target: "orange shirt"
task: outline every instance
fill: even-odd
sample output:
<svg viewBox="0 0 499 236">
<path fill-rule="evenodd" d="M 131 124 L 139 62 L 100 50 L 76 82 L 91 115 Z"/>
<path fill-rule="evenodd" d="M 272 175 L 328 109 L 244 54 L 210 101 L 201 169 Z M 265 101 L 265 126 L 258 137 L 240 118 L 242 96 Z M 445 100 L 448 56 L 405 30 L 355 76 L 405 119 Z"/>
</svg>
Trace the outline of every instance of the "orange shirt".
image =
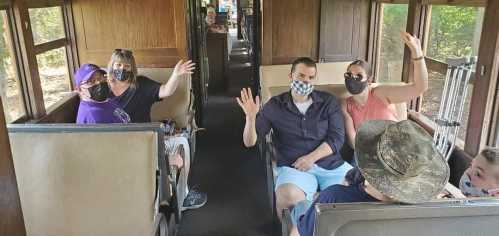
<svg viewBox="0 0 499 236">
<path fill-rule="evenodd" d="M 388 105 L 375 95 L 374 94 L 372 88 L 369 92 L 367 103 L 364 105 L 358 105 L 352 97 L 347 98 L 346 102 L 347 106 L 347 111 L 352 118 L 354 125 L 356 132 L 360 127 L 363 122 L 369 120 L 388 120 L 397 121 L 399 120 L 394 110 L 394 105 Z"/>
</svg>

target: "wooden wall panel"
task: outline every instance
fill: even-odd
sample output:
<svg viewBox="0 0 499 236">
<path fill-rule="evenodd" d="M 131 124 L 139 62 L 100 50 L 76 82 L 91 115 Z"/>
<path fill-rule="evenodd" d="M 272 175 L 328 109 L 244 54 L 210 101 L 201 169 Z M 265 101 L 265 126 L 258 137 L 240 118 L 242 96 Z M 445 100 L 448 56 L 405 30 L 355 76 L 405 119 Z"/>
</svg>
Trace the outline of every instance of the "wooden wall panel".
<svg viewBox="0 0 499 236">
<path fill-rule="evenodd" d="M 53 106 L 52 110 L 48 110 L 46 115 L 39 119 L 32 121 L 35 123 L 75 123 L 76 121 L 80 100 L 78 94 L 74 93 L 66 97 Z"/>
<path fill-rule="evenodd" d="M 368 34 L 370 16 L 369 18 L 370 5 L 369 1 L 361 0 L 323 0 L 321 8 L 321 22 L 320 45 L 320 58 L 326 61 L 334 62 L 339 61 L 348 61 L 360 58 L 365 60 L 367 56 Z"/>
<path fill-rule="evenodd" d="M 261 57 L 262 65 L 272 65 L 272 9 L 273 7 L 272 0 L 265 0 L 267 1 L 260 0 L 261 2 L 262 19 L 261 24 L 261 30 L 262 28 L 261 35 L 262 44 L 261 53 Z"/>
<path fill-rule="evenodd" d="M 263 6 L 262 65 L 288 64 L 298 57 L 305 56 L 318 60 L 323 57 L 327 61 L 348 61 L 358 58 L 367 59 L 371 2 L 367 0 L 311 0 L 307 1 L 293 0 L 266 0 L 262 2 Z"/>
<path fill-rule="evenodd" d="M 173 67 L 178 59 L 187 57 L 186 26 L 186 0 L 143 0 L 139 1 L 131 0 L 73 0 L 73 10 L 80 63 L 94 63 L 105 66 L 114 48 L 124 48 L 133 50 L 139 67 Z"/>
<path fill-rule="evenodd" d="M 271 64 L 286 64 L 291 62 L 298 57 L 306 56 L 317 60 L 318 46 L 320 0 L 310 0 L 306 1 L 298 0 L 271 0 L 271 16 L 263 14 L 265 18 L 272 17 L 270 22 L 272 25 L 271 32 L 264 33 L 271 33 L 272 47 L 272 57 Z M 268 3 L 264 2 L 264 7 Z"/>
<path fill-rule="evenodd" d="M 9 140 L 1 98 L 0 99 L 0 235 L 24 236 L 26 234 L 23 217 L 17 185 L 13 163 Z"/>
</svg>

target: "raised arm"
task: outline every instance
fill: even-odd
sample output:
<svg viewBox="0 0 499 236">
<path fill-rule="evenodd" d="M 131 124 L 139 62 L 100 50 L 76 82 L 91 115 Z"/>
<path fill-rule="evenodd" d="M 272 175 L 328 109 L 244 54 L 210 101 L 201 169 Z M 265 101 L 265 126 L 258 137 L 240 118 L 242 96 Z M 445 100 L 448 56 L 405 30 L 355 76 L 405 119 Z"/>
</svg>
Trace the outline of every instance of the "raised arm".
<svg viewBox="0 0 499 236">
<path fill-rule="evenodd" d="M 173 72 L 171 76 L 167 83 L 161 85 L 159 92 L 159 96 L 160 98 L 164 98 L 173 95 L 173 94 L 177 88 L 180 81 L 180 80 L 188 75 L 192 74 L 194 69 L 195 69 L 195 64 L 191 60 L 184 62 L 181 59 L 176 65 Z"/>
<path fill-rule="evenodd" d="M 341 103 L 341 107 L 343 116 L 344 116 L 345 130 L 347 138 L 347 140 L 351 148 L 354 149 L 356 133 L 352 117 L 350 115 L 347 110 L 347 107 L 346 100 L 343 99 Z"/>
<path fill-rule="evenodd" d="M 257 95 L 254 101 L 252 94 L 251 89 L 247 88 L 243 88 L 241 92 L 241 98 L 236 98 L 237 102 L 244 112 L 245 114 L 246 121 L 243 133 L 243 142 L 246 147 L 251 147 L 255 145 L 257 140 L 256 121 L 256 117 L 260 107 L 260 100 Z"/>
<path fill-rule="evenodd" d="M 411 52 L 412 63 L 413 67 L 412 74 L 409 78 L 413 78 L 413 81 L 403 85 L 380 85 L 374 89 L 375 95 L 390 104 L 405 102 L 417 97 L 427 90 L 428 86 L 428 74 L 420 41 L 418 38 L 414 37 L 406 32 L 401 33 L 401 37 L 404 42 L 409 48 Z"/>
</svg>

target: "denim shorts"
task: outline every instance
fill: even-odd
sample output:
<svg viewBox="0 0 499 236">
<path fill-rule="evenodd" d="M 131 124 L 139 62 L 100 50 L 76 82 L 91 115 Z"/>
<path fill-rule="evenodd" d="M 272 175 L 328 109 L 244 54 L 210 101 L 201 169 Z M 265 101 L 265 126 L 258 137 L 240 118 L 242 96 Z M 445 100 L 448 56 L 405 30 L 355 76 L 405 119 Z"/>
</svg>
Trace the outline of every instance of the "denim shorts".
<svg viewBox="0 0 499 236">
<path fill-rule="evenodd" d="M 345 175 L 352 167 L 351 165 L 344 161 L 344 164 L 332 170 L 328 170 L 320 167 L 314 164 L 312 168 L 305 172 L 298 170 L 294 168 L 285 166 L 277 167 L 276 171 L 277 171 L 275 188 L 277 189 L 280 185 L 285 184 L 293 184 L 302 190 L 305 194 L 307 200 L 312 201 L 314 195 L 318 189 L 322 190 L 330 186 L 335 184 L 339 184 L 343 183 Z"/>
</svg>

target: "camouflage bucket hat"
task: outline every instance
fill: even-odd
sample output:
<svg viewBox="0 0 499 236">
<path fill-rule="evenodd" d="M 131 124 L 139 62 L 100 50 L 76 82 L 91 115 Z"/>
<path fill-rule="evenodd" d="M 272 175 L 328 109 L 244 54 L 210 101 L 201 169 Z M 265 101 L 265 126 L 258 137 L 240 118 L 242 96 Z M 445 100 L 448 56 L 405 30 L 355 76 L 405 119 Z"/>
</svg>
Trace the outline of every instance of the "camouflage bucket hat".
<svg viewBox="0 0 499 236">
<path fill-rule="evenodd" d="M 379 120 L 365 121 L 357 133 L 355 146 L 356 158 L 359 168 L 366 180 L 379 191 L 385 195 L 397 201 L 405 203 L 421 203 L 429 200 L 433 198 L 443 190 L 449 178 L 450 173 L 448 165 L 444 158 L 437 150 L 433 142 L 433 138 L 421 127 L 412 121 L 407 120 L 399 122 Z"/>
</svg>

